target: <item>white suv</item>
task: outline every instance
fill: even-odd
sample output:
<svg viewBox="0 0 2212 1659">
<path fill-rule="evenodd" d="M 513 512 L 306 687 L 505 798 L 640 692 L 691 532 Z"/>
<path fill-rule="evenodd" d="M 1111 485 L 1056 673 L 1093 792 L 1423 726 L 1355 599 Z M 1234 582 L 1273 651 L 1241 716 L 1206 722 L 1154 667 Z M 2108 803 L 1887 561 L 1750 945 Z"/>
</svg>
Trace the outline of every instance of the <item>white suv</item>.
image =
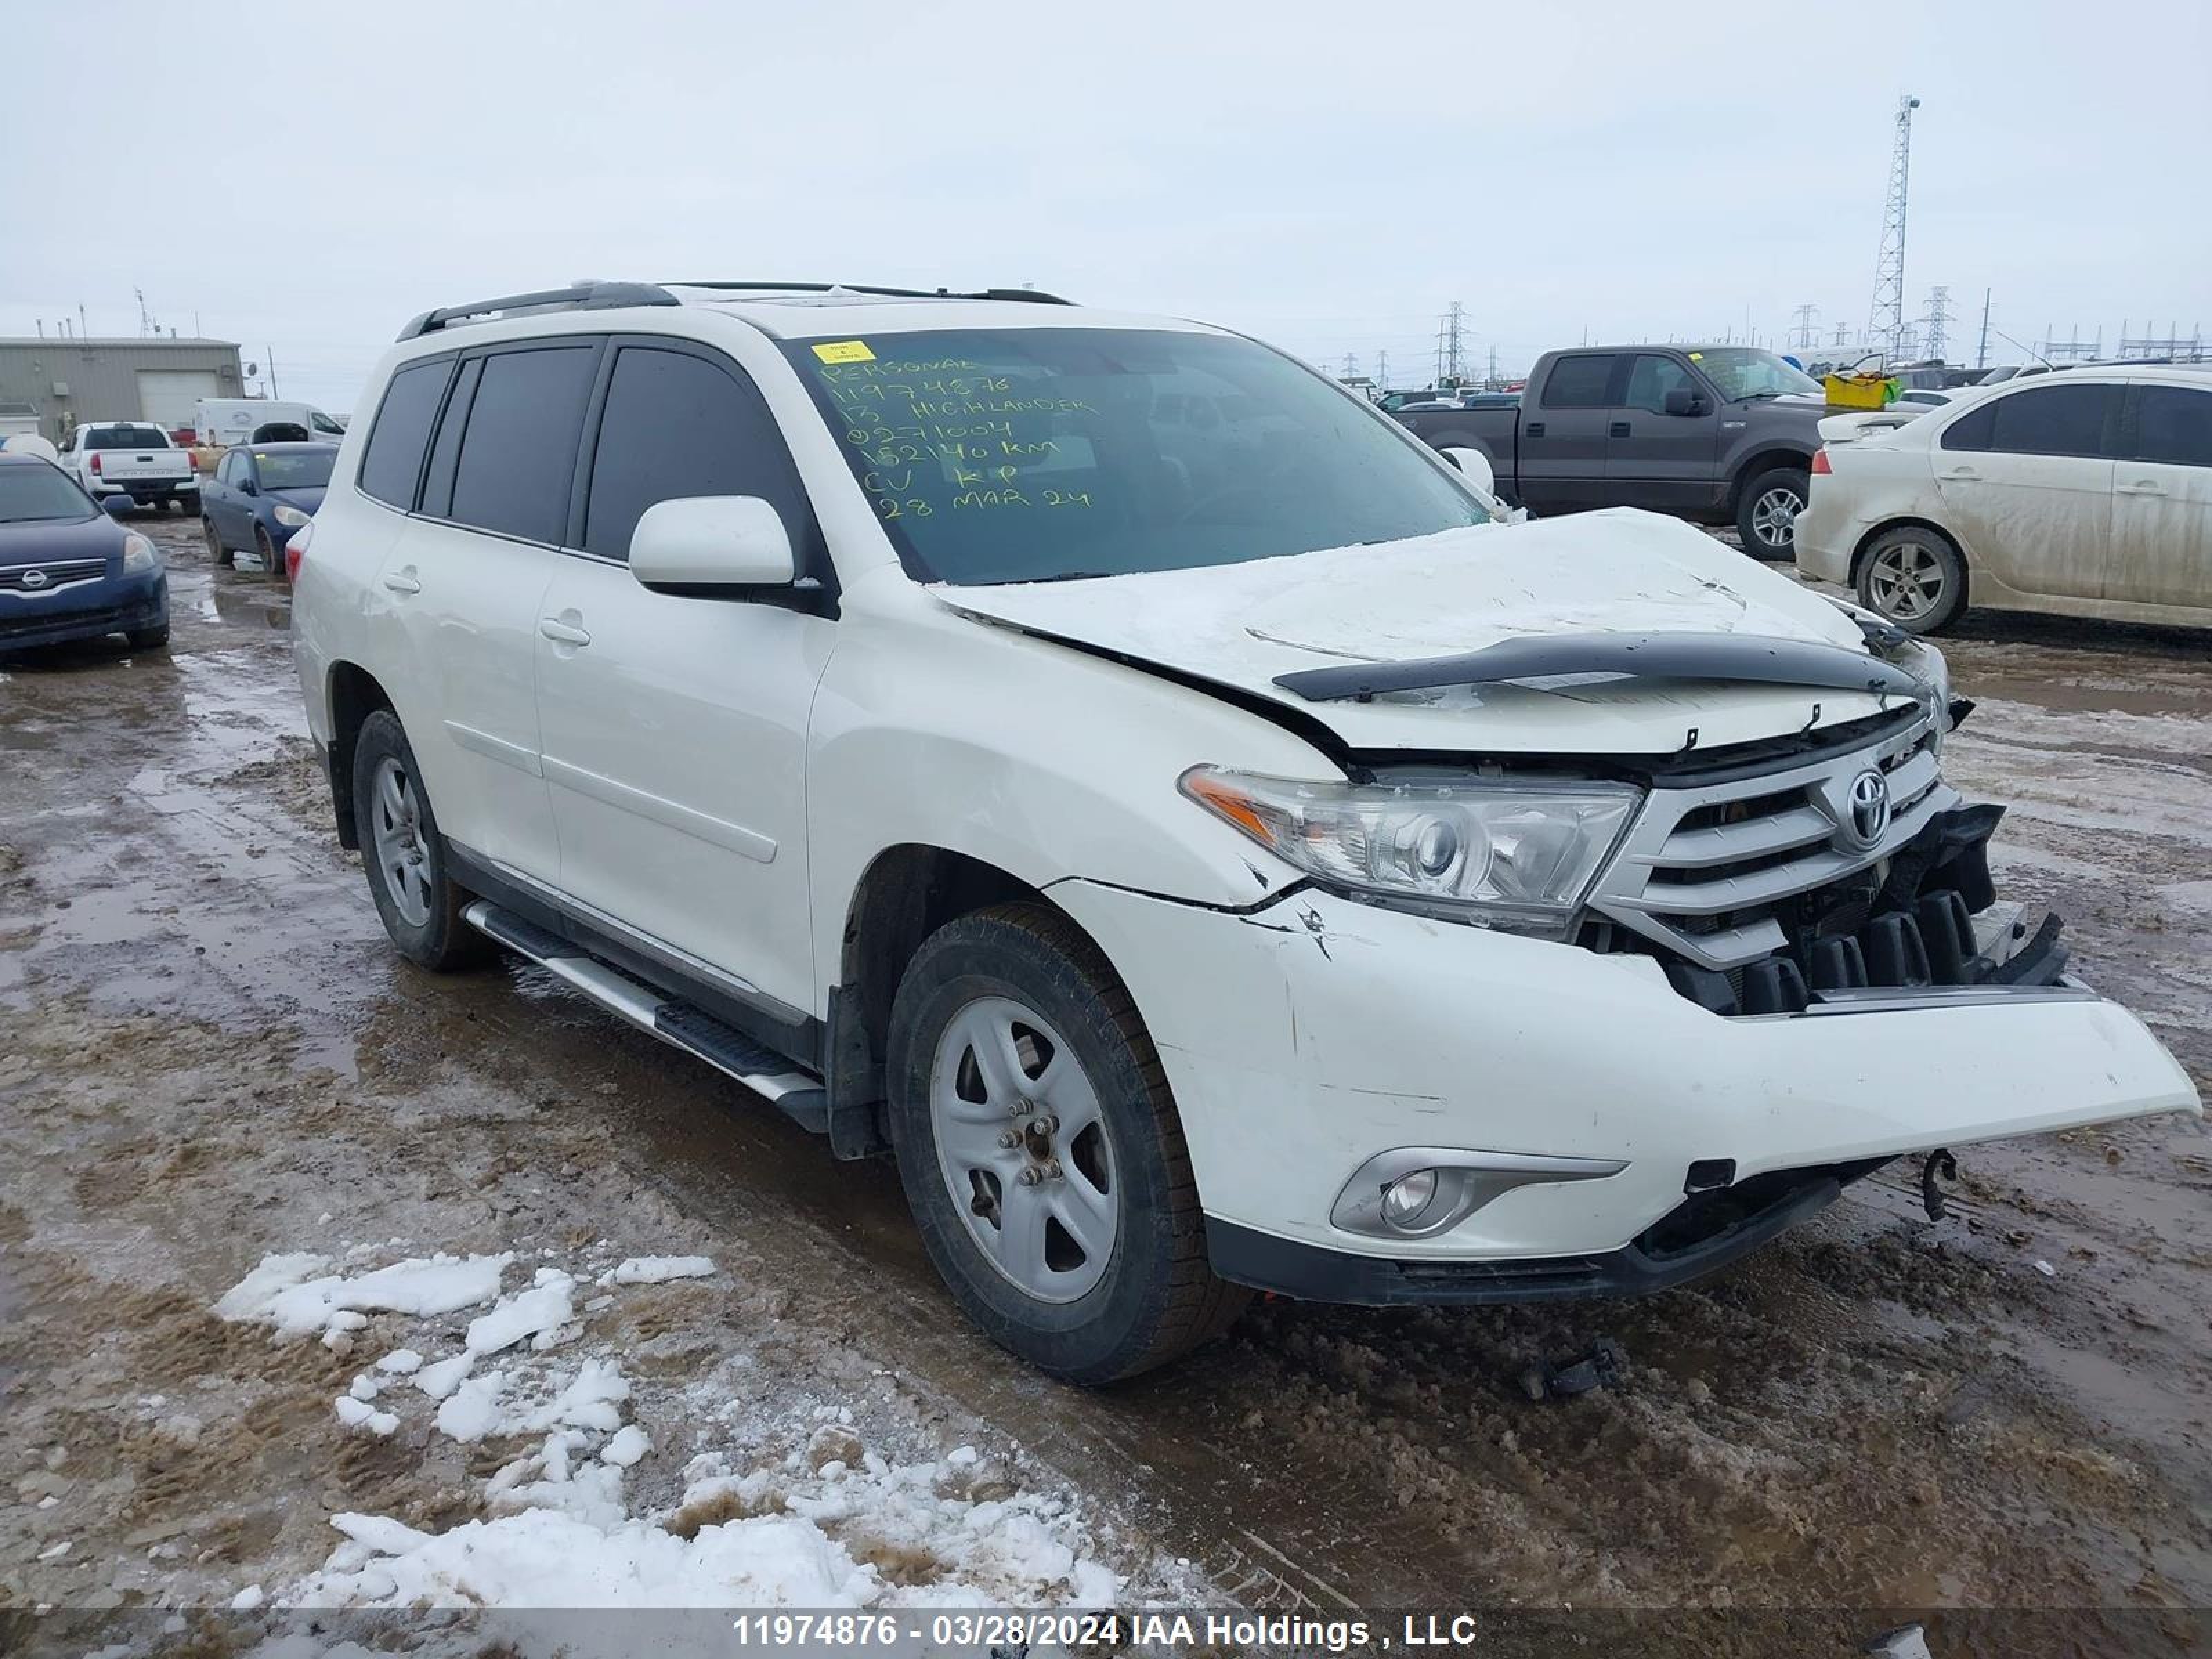
<svg viewBox="0 0 2212 1659">
<path fill-rule="evenodd" d="M 2198 1105 L 2187 1077 L 2133 1017 L 2067 977 L 2057 927 L 1996 899 L 1984 850 L 1998 810 L 1965 805 L 1938 775 L 1953 704 L 1940 656 L 1664 518 L 1618 511 L 1508 527 L 1474 481 L 1325 377 L 1250 339 L 1193 323 L 1103 314 L 1020 290 L 968 296 L 787 286 L 599 284 L 428 313 L 375 372 L 314 524 L 295 538 L 297 662 L 339 817 L 399 950 L 440 969 L 504 946 L 771 1098 L 845 1158 L 893 1152 L 928 1250 L 962 1305 L 997 1340 L 1056 1375 L 1097 1382 L 1156 1365 L 1226 1325 L 1253 1286 L 1320 1300 L 1468 1304 L 1663 1288 L 1734 1259 L 1901 1152 Z"/>
</svg>

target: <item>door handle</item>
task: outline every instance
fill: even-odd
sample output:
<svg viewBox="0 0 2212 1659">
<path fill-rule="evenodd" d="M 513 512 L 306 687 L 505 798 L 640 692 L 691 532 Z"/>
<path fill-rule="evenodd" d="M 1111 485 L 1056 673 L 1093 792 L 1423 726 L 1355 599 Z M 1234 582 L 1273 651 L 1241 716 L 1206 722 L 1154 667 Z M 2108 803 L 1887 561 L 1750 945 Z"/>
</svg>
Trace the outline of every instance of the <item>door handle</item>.
<svg viewBox="0 0 2212 1659">
<path fill-rule="evenodd" d="M 1972 481 L 1978 479 L 1979 473 L 1972 467 L 1960 465 L 1954 467 L 1937 474 L 1938 478 L 1944 481 Z"/>
<path fill-rule="evenodd" d="M 2138 481 L 2132 484 L 2121 484 L 2114 486 L 2116 493 L 2149 496 L 2164 496 L 2167 492 L 2157 481 L 2146 479 Z"/>
<path fill-rule="evenodd" d="M 1627 420 L 1611 422 L 1608 428 L 1608 436 L 1617 438 L 1625 438 L 1631 435 L 1631 424 Z"/>
<path fill-rule="evenodd" d="M 1545 434 L 1545 424 L 1541 422 L 1528 423 L 1522 428 L 1525 435 L 1531 437 L 1540 437 Z"/>
<path fill-rule="evenodd" d="M 588 646 L 592 636 L 586 630 L 554 617 L 543 617 L 538 625 L 538 631 L 543 637 L 552 642 L 575 647 Z"/>
<path fill-rule="evenodd" d="M 403 594 L 415 594 L 422 592 L 422 585 L 414 574 L 414 567 L 410 566 L 383 576 L 381 584 L 392 592 Z"/>
</svg>

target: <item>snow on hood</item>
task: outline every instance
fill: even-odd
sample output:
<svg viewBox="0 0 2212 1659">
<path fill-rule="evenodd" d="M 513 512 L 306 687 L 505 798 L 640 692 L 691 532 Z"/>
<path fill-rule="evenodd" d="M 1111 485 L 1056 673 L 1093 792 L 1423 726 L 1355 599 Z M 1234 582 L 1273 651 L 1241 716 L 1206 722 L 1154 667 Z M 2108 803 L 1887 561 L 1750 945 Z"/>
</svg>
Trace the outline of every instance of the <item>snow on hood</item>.
<svg viewBox="0 0 2212 1659">
<path fill-rule="evenodd" d="M 1516 636 L 1611 631 L 1719 633 L 1861 647 L 1858 626 L 1824 598 L 1680 521 L 1631 509 L 1610 509 L 1515 526 L 1486 526 L 1385 544 L 1351 547 L 1240 564 L 1049 583 L 932 588 L 943 602 L 969 615 L 1109 651 L 1267 696 L 1324 721 L 1353 748 L 1664 754 L 1682 748 L 1692 726 L 1702 748 L 1833 724 L 1878 711 L 1880 703 L 1865 694 L 1759 685 L 1620 679 L 1474 687 L 1389 695 L 1368 702 L 1307 702 L 1273 684 L 1278 674 L 1346 662 L 1401 661 L 1472 652 Z"/>
</svg>

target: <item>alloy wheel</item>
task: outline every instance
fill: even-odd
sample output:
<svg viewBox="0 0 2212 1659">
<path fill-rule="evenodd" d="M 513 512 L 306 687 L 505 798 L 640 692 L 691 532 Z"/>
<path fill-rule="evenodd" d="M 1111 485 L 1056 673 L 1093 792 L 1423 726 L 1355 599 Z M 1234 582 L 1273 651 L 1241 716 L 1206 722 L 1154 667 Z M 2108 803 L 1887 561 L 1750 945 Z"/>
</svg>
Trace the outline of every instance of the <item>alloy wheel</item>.
<svg viewBox="0 0 2212 1659">
<path fill-rule="evenodd" d="M 938 1041 L 931 1076 L 931 1123 L 939 1165 L 956 1210 L 980 1252 L 1001 1275 L 1025 1294 L 1046 1303 L 1072 1303 L 1095 1287 L 1106 1273 L 1119 1231 L 1119 1206 L 1111 1144 L 1097 1091 L 1071 1046 L 1034 1010 L 1013 998 L 988 997 L 969 1003 L 955 1013 Z"/>
<path fill-rule="evenodd" d="M 374 854 L 393 904 L 408 926 L 420 927 L 428 925 L 433 908 L 428 845 L 422 829 L 419 799 L 410 779 L 395 758 L 380 760 L 374 773 L 372 823 Z"/>
<path fill-rule="evenodd" d="M 1753 533 L 1765 548 L 1778 551 L 1791 547 L 1794 538 L 1794 523 L 1805 504 L 1802 497 L 1794 489 L 1778 487 L 1762 493 L 1753 503 L 1751 517 Z"/>
<path fill-rule="evenodd" d="M 1920 542 L 1905 541 L 1885 546 L 1873 556 L 1869 571 L 1868 591 L 1876 607 L 1886 616 L 1899 622 L 1919 621 L 1934 612 L 1945 599 L 1946 577 L 1942 563 L 1934 550 Z"/>
</svg>

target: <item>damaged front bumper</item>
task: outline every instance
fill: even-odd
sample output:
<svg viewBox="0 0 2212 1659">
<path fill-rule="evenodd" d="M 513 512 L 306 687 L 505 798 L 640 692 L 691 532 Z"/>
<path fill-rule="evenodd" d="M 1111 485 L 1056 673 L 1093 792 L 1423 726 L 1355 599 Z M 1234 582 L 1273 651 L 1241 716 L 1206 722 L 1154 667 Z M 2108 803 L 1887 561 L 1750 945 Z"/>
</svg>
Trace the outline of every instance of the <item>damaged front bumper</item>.
<svg viewBox="0 0 2212 1659">
<path fill-rule="evenodd" d="M 1244 914 L 1211 909 L 1079 881 L 1058 883 L 1051 894 L 1099 942 L 1129 985 L 1176 1092 L 1218 1267 L 1226 1277 L 1304 1297 L 1364 1302 L 1510 1300 L 1657 1289 L 1711 1270 L 1819 1209 L 1850 1180 L 1901 1153 L 2201 1107 L 2186 1074 L 2131 1014 L 2075 982 L 1834 988 L 1793 1012 L 1729 1018 L 1686 997 L 1651 954 L 1610 954 L 1405 915 L 1306 890 Z M 1377 1156 L 1400 1148 L 1457 1148 L 1473 1158 L 1561 1159 L 1618 1165 L 1609 1174 L 1508 1182 L 1440 1233 L 1396 1239 L 1337 1224 L 1347 1181 Z"/>
</svg>

